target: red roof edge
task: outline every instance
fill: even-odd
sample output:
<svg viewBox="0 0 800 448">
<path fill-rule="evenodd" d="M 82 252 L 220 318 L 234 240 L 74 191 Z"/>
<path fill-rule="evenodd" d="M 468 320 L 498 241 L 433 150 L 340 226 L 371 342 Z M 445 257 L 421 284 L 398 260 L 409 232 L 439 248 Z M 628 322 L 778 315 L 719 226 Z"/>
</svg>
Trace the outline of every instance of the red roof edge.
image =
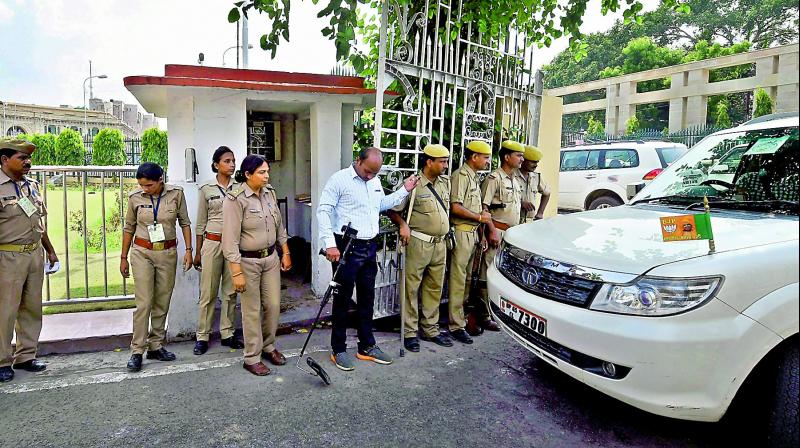
<svg viewBox="0 0 800 448">
<path fill-rule="evenodd" d="M 314 85 L 334 87 L 342 87 L 358 89 L 364 89 L 364 79 L 360 77 L 297 73 L 261 70 L 239 69 L 183 65 L 173 65 L 167 64 L 165 68 L 165 77 L 179 77 L 222 80 L 277 83 Z"/>
</svg>

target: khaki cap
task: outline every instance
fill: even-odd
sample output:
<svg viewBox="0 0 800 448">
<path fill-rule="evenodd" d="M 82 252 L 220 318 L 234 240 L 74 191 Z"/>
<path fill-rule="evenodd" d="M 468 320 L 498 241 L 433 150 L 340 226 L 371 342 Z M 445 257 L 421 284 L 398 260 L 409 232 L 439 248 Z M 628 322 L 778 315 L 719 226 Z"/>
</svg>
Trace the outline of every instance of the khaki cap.
<svg viewBox="0 0 800 448">
<path fill-rule="evenodd" d="M 530 161 L 535 161 L 537 162 L 541 160 L 544 154 L 537 148 L 533 146 L 525 145 L 524 159 Z"/>
<path fill-rule="evenodd" d="M 434 158 L 449 157 L 449 153 L 448 149 L 444 146 L 440 144 L 429 144 L 423 149 L 423 153 L 430 157 Z"/>
<path fill-rule="evenodd" d="M 2 137 L 0 140 L 0 149 L 10 149 L 30 155 L 36 150 L 36 146 L 27 141 L 19 139 L 15 139 L 6 137 Z"/>
<path fill-rule="evenodd" d="M 523 153 L 525 152 L 525 148 L 521 143 L 511 140 L 507 140 L 503 141 L 501 146 L 505 149 L 510 151 Z"/>
<path fill-rule="evenodd" d="M 492 153 L 491 146 L 487 143 L 483 141 L 476 140 L 467 144 L 466 148 L 475 153 L 489 155 Z"/>
</svg>

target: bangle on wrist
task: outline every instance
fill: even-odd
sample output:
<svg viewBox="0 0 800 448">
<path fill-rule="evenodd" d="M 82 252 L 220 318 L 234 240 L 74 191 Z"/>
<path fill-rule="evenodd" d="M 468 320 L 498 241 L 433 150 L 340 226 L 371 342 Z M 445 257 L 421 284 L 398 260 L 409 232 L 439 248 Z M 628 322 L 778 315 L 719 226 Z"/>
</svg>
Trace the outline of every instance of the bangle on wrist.
<svg viewBox="0 0 800 448">
<path fill-rule="evenodd" d="M 186 251 L 187 251 L 191 252 L 193 249 L 194 248 L 188 247 L 187 246 Z"/>
<path fill-rule="evenodd" d="M 234 277 L 240 276 L 238 275 L 242 275 L 242 274 L 241 270 L 240 272 L 238 272 L 234 274 L 231 275 L 232 279 Z"/>
<path fill-rule="evenodd" d="M 123 260 L 127 260 L 128 258 L 128 256 L 126 255 L 119 257 Z"/>
</svg>

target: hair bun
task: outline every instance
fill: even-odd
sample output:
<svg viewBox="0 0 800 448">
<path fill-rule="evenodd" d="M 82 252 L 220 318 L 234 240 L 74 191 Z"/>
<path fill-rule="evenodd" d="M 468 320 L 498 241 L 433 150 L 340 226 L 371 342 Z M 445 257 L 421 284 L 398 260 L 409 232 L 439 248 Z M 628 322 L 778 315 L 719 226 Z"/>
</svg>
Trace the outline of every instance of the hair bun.
<svg viewBox="0 0 800 448">
<path fill-rule="evenodd" d="M 242 171 L 241 168 L 240 170 L 236 170 L 234 174 L 234 180 L 237 182 L 244 182 L 246 181 L 246 177 Z"/>
</svg>

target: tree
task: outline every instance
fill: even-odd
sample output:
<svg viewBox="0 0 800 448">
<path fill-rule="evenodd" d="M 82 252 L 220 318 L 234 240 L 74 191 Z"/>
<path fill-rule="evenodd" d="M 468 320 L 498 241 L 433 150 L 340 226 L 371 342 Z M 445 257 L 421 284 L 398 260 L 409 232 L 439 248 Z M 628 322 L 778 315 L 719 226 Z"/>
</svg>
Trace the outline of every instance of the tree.
<svg viewBox="0 0 800 448">
<path fill-rule="evenodd" d="M 55 150 L 56 160 L 56 164 L 64 166 L 81 166 L 85 165 L 86 151 L 81 136 L 77 131 L 70 129 L 64 129 L 59 135 L 56 140 Z"/>
<path fill-rule="evenodd" d="M 755 106 L 753 116 L 755 118 L 773 113 L 773 107 L 774 107 L 772 99 L 768 93 L 762 88 L 757 88 L 755 94 Z"/>
<path fill-rule="evenodd" d="M 596 120 L 593 115 L 589 117 L 587 132 L 588 136 L 605 136 L 605 129 L 604 125 L 600 120 Z"/>
<path fill-rule="evenodd" d="M 626 131 L 625 135 L 629 136 L 634 134 L 639 131 L 640 127 L 639 121 L 636 115 L 632 115 L 626 122 Z"/>
<path fill-rule="evenodd" d="M 730 117 L 728 113 L 728 105 L 727 101 L 720 101 L 717 105 L 716 109 L 715 120 L 715 125 L 720 128 L 726 129 L 731 127 L 732 123 Z"/>
<path fill-rule="evenodd" d="M 663 3 L 657 10 L 642 14 L 637 22 L 629 23 L 618 21 L 608 32 L 590 34 L 582 38 L 582 42 L 590 49 L 583 59 L 571 48 L 559 53 L 545 68 L 545 88 L 560 87 L 599 79 L 599 72 L 606 67 L 622 66 L 623 55 L 618 51 L 634 39 L 649 36 L 656 45 L 690 50 L 704 40 L 711 48 L 715 43 L 723 47 L 735 47 L 737 43 L 751 42 L 754 49 L 798 42 L 798 3 L 794 0 L 734 0 L 727 2 L 710 2 L 706 0 L 687 0 L 683 3 L 688 7 L 689 13 L 684 9 L 678 11 Z M 692 60 L 700 60 L 715 56 L 709 54 Z"/>
<path fill-rule="evenodd" d="M 92 164 L 104 166 L 116 166 L 125 165 L 127 161 L 127 157 L 125 151 L 124 139 L 123 135 L 120 131 L 115 129 L 106 128 L 99 131 L 99 133 L 94 137 L 92 151 Z"/>
<path fill-rule="evenodd" d="M 154 128 L 152 128 L 145 131 L 142 137 L 142 162 L 151 162 L 159 164 L 162 168 L 166 168 L 168 163 L 168 140 L 167 132 Z"/>
<path fill-rule="evenodd" d="M 571 49 L 580 57 L 587 55 L 587 47 L 580 42 L 581 34 L 579 28 L 586 13 L 589 0 L 567 0 L 560 2 L 549 0 L 462 0 L 462 20 L 447 38 L 454 39 L 459 35 L 461 23 L 473 23 L 484 40 L 507 34 L 509 29 L 513 28 L 526 35 L 531 41 L 543 46 L 550 46 L 553 40 L 562 37 L 569 37 Z M 377 44 L 374 38 L 375 30 L 368 29 L 375 24 L 368 17 L 376 17 L 380 0 L 331 0 L 318 14 L 319 18 L 330 17 L 329 25 L 321 30 L 322 35 L 334 41 L 338 60 L 350 60 L 359 72 L 358 66 L 367 67 L 367 61 L 370 57 L 356 50 L 351 57 L 351 52 L 358 42 L 357 34 L 368 38 L 360 41 L 367 42 L 373 50 Z M 244 0 L 235 2 L 235 7 L 229 11 L 228 22 L 235 22 L 252 10 L 266 15 L 272 20 L 270 32 L 260 37 L 260 45 L 262 49 L 270 51 L 273 58 L 281 41 L 289 41 L 290 0 Z M 644 7 L 639 0 L 603 0 L 599 11 L 604 15 L 622 10 L 626 24 L 635 21 Z M 409 6 L 411 11 L 424 11 L 426 2 L 422 0 L 396 0 L 399 6 Z M 683 11 L 687 9 L 677 0 L 662 0 L 665 6 Z M 372 9 L 367 15 L 359 10 L 359 6 Z M 316 4 L 318 0 L 311 0 Z"/>
</svg>

